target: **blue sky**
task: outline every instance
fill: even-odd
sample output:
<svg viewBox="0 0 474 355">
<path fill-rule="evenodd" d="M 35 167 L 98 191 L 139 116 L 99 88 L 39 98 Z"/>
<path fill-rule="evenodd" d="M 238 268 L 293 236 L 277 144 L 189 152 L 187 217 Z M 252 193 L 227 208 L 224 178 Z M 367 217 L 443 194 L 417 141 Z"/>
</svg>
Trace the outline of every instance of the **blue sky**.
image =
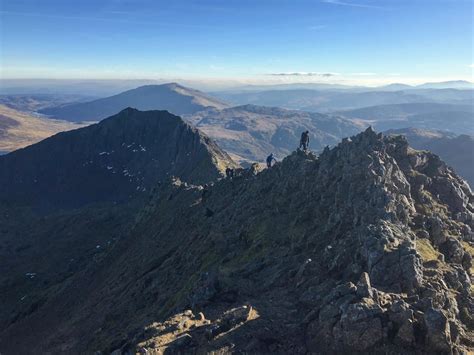
<svg viewBox="0 0 474 355">
<path fill-rule="evenodd" d="M 196 1 L 168 0 L 0 0 L 1 32 L 1 74 L 5 78 L 175 78 L 248 81 L 248 82 L 296 81 L 358 82 L 363 83 L 394 82 L 410 82 L 458 79 L 472 80 L 474 58 L 473 39 L 473 0 L 263 0 L 214 0 Z"/>
</svg>

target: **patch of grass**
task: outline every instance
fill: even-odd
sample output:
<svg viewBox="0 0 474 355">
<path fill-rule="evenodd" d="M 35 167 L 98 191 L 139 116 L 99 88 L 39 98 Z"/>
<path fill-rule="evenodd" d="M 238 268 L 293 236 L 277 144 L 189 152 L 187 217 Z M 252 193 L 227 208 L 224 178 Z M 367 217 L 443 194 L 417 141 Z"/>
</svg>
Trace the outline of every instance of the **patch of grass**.
<svg viewBox="0 0 474 355">
<path fill-rule="evenodd" d="M 441 254 L 437 251 L 436 251 L 428 239 L 417 239 L 416 244 L 416 249 L 419 253 L 420 254 L 423 261 L 425 262 L 433 260 L 438 260 L 438 256 Z"/>
<path fill-rule="evenodd" d="M 468 252 L 472 257 L 474 260 L 474 247 L 467 242 L 465 241 L 461 241 L 462 245 L 466 252 Z M 471 276 L 472 275 L 474 275 L 474 264 L 470 269 Z"/>
<path fill-rule="evenodd" d="M 448 207 L 442 204 L 435 198 L 432 195 L 428 190 L 422 190 L 421 194 L 424 200 L 424 203 L 418 204 L 416 206 L 417 210 L 424 214 L 431 216 L 436 214 L 442 217 L 445 217 L 449 215 Z"/>
</svg>

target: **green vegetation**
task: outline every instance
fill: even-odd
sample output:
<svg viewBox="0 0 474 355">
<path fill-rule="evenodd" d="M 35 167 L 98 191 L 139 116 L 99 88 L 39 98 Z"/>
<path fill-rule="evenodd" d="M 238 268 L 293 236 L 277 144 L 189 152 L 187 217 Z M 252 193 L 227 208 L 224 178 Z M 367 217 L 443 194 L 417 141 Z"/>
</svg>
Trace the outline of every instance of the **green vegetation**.
<svg viewBox="0 0 474 355">
<path fill-rule="evenodd" d="M 474 260 L 474 247 L 470 244 L 467 242 L 463 241 L 461 242 L 463 246 L 463 247 L 472 257 Z M 471 276 L 472 275 L 474 275 L 474 264 L 470 269 Z"/>
<path fill-rule="evenodd" d="M 438 260 L 439 252 L 435 250 L 431 243 L 428 239 L 417 239 L 416 244 L 416 248 L 419 253 L 421 256 L 423 261 L 425 262 L 434 260 Z"/>
</svg>

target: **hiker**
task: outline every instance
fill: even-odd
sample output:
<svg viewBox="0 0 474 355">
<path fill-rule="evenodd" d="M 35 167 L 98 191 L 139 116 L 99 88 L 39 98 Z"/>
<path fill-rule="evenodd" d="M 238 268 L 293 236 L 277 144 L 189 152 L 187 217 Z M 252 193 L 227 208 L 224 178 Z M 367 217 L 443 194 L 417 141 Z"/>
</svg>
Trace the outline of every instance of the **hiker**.
<svg viewBox="0 0 474 355">
<path fill-rule="evenodd" d="M 307 130 L 301 134 L 300 144 L 299 148 L 303 148 L 303 151 L 305 151 L 308 149 L 309 143 L 309 131 Z"/>
<path fill-rule="evenodd" d="M 227 167 L 225 171 L 226 177 L 229 179 L 233 178 L 234 174 L 234 169 Z"/>
<path fill-rule="evenodd" d="M 276 163 L 276 160 L 273 155 L 273 153 L 272 153 L 267 157 L 266 161 L 267 165 L 267 168 L 271 168 L 272 164 L 272 161 L 275 161 Z"/>
</svg>

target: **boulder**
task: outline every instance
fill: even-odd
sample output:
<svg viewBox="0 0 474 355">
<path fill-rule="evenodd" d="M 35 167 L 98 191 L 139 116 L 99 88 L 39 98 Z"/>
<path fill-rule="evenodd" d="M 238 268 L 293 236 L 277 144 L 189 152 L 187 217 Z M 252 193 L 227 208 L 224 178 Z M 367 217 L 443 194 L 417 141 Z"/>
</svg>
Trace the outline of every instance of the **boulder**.
<svg viewBox="0 0 474 355">
<path fill-rule="evenodd" d="M 350 304 L 341 316 L 340 320 L 335 326 L 333 330 L 335 340 L 342 345 L 345 350 L 369 351 L 374 346 L 383 340 L 383 332 L 381 319 L 383 311 L 372 299 L 364 298 L 360 303 Z"/>
<path fill-rule="evenodd" d="M 457 238 L 453 237 L 448 237 L 445 243 L 443 244 L 442 249 L 444 252 L 444 254 L 449 261 L 453 263 L 462 264 L 464 254 L 464 250 L 461 243 L 460 242 Z"/>
<path fill-rule="evenodd" d="M 414 322 L 410 319 L 406 319 L 399 328 L 395 337 L 395 342 L 403 346 L 408 347 L 413 345 L 415 341 L 415 339 Z"/>
<path fill-rule="evenodd" d="M 181 336 L 177 338 L 169 344 L 166 350 L 168 354 L 168 352 L 174 352 L 178 353 L 184 351 L 184 350 L 189 351 L 189 348 L 193 346 L 195 342 L 194 341 L 193 337 L 189 334 L 186 333 Z"/>
<path fill-rule="evenodd" d="M 357 295 L 362 298 L 366 297 L 371 298 L 373 297 L 373 293 L 371 285 L 369 276 L 367 272 L 363 272 L 357 284 Z"/>
<path fill-rule="evenodd" d="M 429 308 L 424 315 L 424 320 L 426 331 L 425 341 L 428 349 L 432 351 L 445 353 L 451 351 L 451 339 L 449 323 L 447 318 L 442 311 L 433 308 Z"/>
<path fill-rule="evenodd" d="M 414 314 L 413 310 L 411 309 L 409 304 L 402 300 L 398 300 L 393 302 L 388 312 L 390 321 L 391 321 L 399 327 L 406 323 L 413 320 Z"/>
<path fill-rule="evenodd" d="M 442 244 L 447 240 L 447 236 L 445 233 L 445 229 L 446 227 L 440 217 L 436 216 L 437 217 L 430 217 L 428 220 L 427 226 L 430 234 L 431 239 L 436 247 Z"/>
</svg>

